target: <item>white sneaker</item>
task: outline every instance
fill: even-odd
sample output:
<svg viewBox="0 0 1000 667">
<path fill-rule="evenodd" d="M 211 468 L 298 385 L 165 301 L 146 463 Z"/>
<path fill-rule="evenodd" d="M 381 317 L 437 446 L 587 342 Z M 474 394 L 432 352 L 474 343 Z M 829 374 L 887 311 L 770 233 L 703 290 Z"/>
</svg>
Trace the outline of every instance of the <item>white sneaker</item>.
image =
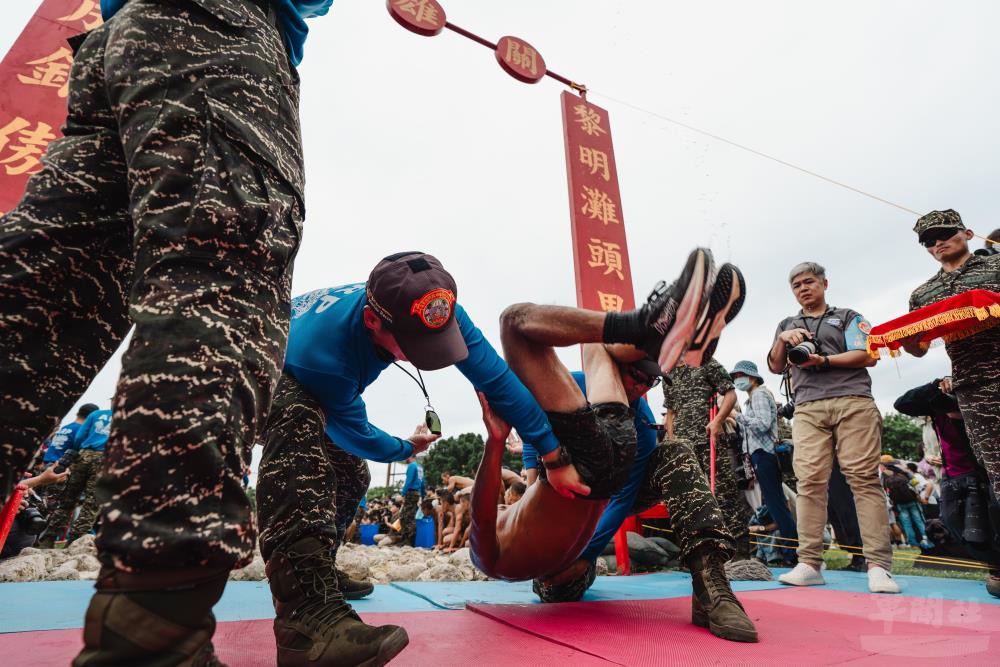
<svg viewBox="0 0 1000 667">
<path fill-rule="evenodd" d="M 900 587 L 894 580 L 889 572 L 881 566 L 874 566 L 868 570 L 868 580 L 870 593 L 900 593 Z"/>
<path fill-rule="evenodd" d="M 820 571 L 805 563 L 800 562 L 790 571 L 779 576 L 778 580 L 783 584 L 798 586 L 822 585 L 826 583 Z"/>
</svg>

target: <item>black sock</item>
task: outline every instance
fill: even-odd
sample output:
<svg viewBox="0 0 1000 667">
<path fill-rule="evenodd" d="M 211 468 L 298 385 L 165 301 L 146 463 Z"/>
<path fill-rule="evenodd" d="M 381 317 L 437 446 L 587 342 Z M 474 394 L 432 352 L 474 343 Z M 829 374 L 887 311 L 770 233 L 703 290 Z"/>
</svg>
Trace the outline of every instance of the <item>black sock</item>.
<svg viewBox="0 0 1000 667">
<path fill-rule="evenodd" d="M 608 344 L 623 343 L 636 345 L 641 342 L 646 332 L 646 328 L 641 317 L 639 309 L 625 312 L 608 312 L 604 321 L 603 334 L 603 342 Z"/>
</svg>

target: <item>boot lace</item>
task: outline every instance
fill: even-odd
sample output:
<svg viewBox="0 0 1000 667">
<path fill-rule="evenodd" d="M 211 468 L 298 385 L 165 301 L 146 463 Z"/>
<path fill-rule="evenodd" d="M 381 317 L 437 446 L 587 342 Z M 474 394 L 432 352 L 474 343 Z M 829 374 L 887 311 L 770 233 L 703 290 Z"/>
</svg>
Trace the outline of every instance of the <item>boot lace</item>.
<svg viewBox="0 0 1000 667">
<path fill-rule="evenodd" d="M 703 577 L 705 586 L 711 600 L 716 604 L 723 601 L 731 602 L 742 608 L 742 607 L 732 590 L 731 586 L 725 573 L 724 560 L 719 557 L 711 556 L 708 560 L 705 576 Z"/>
<path fill-rule="evenodd" d="M 315 624 L 322 626 L 332 626 L 345 617 L 352 615 L 358 618 L 353 609 L 345 600 L 339 589 L 334 557 L 326 550 L 322 549 L 313 553 L 287 553 L 299 582 L 306 594 L 307 599 L 296 611 L 296 615 L 312 619 Z"/>
</svg>

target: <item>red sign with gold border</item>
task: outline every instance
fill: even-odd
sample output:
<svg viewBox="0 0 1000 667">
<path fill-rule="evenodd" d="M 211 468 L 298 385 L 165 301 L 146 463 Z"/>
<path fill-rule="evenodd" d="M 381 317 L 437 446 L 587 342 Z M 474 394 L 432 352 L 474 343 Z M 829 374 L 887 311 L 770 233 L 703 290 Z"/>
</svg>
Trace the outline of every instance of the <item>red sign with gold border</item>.
<svg viewBox="0 0 1000 667">
<path fill-rule="evenodd" d="M 540 53 L 532 46 L 520 38 L 509 36 L 504 36 L 498 41 L 495 53 L 498 62 L 503 69 L 514 78 L 526 83 L 538 83 L 546 74 L 545 62 Z"/>
<path fill-rule="evenodd" d="M 570 203 L 572 236 L 578 307 L 601 311 L 618 311 L 634 309 L 635 303 L 617 172 L 614 156 L 608 112 L 569 92 L 561 94 Z"/>
<path fill-rule="evenodd" d="M 22 196 L 28 178 L 41 169 L 41 158 L 50 142 L 62 135 L 61 128 L 66 118 L 69 75 L 73 54 L 65 39 L 101 25 L 99 0 L 44 0 L 15 43 L 0 63 L 0 213 L 7 212 L 15 206 Z"/>
</svg>

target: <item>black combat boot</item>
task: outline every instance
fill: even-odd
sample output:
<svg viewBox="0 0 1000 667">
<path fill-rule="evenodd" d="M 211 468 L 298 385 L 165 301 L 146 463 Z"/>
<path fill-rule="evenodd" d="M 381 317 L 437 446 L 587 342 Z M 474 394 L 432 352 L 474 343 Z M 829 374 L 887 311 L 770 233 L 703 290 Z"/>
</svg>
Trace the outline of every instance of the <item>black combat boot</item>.
<svg viewBox="0 0 1000 667">
<path fill-rule="evenodd" d="M 337 568 L 336 572 L 338 587 L 346 600 L 354 600 L 363 598 L 371 594 L 374 590 L 374 586 L 369 582 L 352 579 L 346 572 Z"/>
<path fill-rule="evenodd" d="M 733 641 L 758 642 L 757 630 L 733 592 L 725 572 L 726 553 L 712 548 L 707 548 L 698 551 L 687 560 L 692 576 L 693 589 L 692 604 L 692 623 L 697 626 L 707 628 L 716 636 Z"/>
<path fill-rule="evenodd" d="M 354 666 L 377 667 L 385 664 L 406 647 L 409 639 L 405 630 L 396 626 L 371 626 L 364 624 L 346 601 L 338 586 L 338 578 L 329 542 L 310 536 L 301 539 L 286 548 L 276 551 L 268 561 L 266 568 L 276 612 L 274 627 L 277 646 L 277 667 L 339 667 Z"/>
<path fill-rule="evenodd" d="M 228 577 L 228 570 L 205 573 L 204 568 L 130 573 L 104 566 L 98 576 L 95 593 L 86 612 L 83 649 L 73 662 L 74 667 L 95 667 L 109 665 L 142 665 L 146 667 L 225 667 L 215 656 L 211 640 L 215 627 L 215 618 L 210 610 L 221 596 Z"/>
</svg>

